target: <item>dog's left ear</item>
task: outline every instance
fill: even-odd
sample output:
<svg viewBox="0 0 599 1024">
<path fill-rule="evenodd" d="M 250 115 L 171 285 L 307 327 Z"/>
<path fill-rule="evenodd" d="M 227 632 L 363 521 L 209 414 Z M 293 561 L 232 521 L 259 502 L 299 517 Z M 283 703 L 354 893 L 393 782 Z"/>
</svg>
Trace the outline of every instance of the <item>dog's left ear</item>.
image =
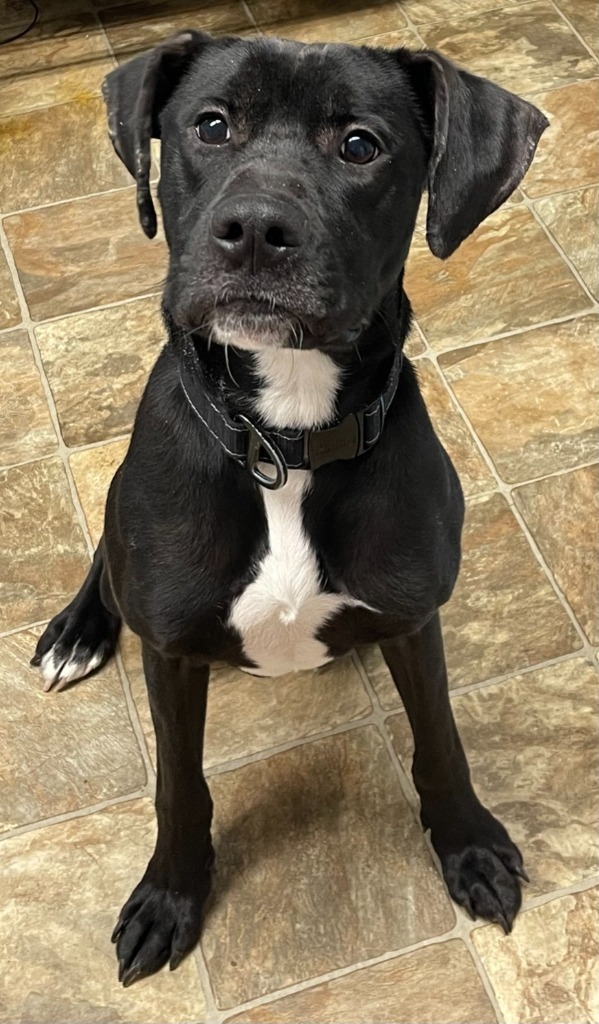
<svg viewBox="0 0 599 1024">
<path fill-rule="evenodd" d="M 430 134 L 431 147 L 428 174 L 428 192 L 427 239 L 432 252 L 440 258 L 447 258 L 472 231 L 510 195 L 522 179 L 531 162 L 539 139 L 549 122 L 536 107 L 489 81 L 462 70 L 434 51 L 411 52 L 401 49 L 397 54 L 402 68 L 406 71 Z"/>
<path fill-rule="evenodd" d="M 150 51 L 134 58 L 108 74 L 103 83 L 102 90 L 107 108 L 109 132 L 115 151 L 137 183 L 137 202 L 140 221 L 144 231 L 151 239 L 156 235 L 157 221 L 149 184 L 151 161 L 151 138 L 160 138 L 159 115 L 192 59 L 212 38 L 206 34 L 188 29 L 163 42 Z"/>
</svg>

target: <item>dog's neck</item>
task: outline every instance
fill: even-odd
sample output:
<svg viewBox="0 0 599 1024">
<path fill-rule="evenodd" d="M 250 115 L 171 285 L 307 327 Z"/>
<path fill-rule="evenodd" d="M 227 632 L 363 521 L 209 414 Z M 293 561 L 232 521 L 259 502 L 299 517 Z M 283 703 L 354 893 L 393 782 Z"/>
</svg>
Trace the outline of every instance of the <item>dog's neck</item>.
<svg viewBox="0 0 599 1024">
<path fill-rule="evenodd" d="M 266 348 L 254 351 L 231 346 L 227 348 L 200 335 L 194 337 L 194 344 L 206 375 L 231 414 L 243 413 L 270 429 L 312 429 L 325 426 L 369 404 L 382 392 L 387 381 L 396 348 L 402 346 L 409 329 L 411 310 L 400 282 L 397 291 L 387 297 L 376 312 L 370 324 L 352 346 L 345 350 L 335 349 L 325 352 L 319 349 Z"/>
</svg>

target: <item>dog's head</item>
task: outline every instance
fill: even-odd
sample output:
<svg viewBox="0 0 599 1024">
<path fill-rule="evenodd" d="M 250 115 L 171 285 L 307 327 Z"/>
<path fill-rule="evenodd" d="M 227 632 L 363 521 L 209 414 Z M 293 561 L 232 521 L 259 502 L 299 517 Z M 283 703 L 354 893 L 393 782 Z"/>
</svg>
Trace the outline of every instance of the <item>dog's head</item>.
<svg viewBox="0 0 599 1024">
<path fill-rule="evenodd" d="M 330 44 L 306 45 L 275 39 L 215 39 L 190 29 L 110 73 L 104 85 L 110 132 L 116 151 L 137 181 L 138 206 L 143 230 L 152 238 L 157 227 L 149 185 L 152 137 L 161 139 L 160 201 L 171 258 L 165 300 L 171 315 L 184 328 L 208 330 L 216 340 L 243 347 L 302 344 L 324 348 L 354 340 L 396 283 L 405 262 L 423 189 L 429 191 L 427 235 L 432 253 L 444 259 L 515 189 L 528 167 L 547 121 L 535 107 L 489 82 L 461 70 L 433 51 L 415 53 Z"/>
</svg>

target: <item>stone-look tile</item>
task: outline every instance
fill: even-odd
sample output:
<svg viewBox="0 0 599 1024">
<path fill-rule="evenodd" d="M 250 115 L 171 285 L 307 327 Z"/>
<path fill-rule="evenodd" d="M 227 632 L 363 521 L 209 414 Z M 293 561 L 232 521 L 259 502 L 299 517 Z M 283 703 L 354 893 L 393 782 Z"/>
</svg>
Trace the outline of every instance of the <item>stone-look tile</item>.
<svg viewBox="0 0 599 1024">
<path fill-rule="evenodd" d="M 0 471 L 0 630 L 7 630 L 51 617 L 71 599 L 89 567 L 89 559 L 75 512 L 64 469 L 58 461 L 49 460 Z"/>
<path fill-rule="evenodd" d="M 426 358 L 417 363 L 417 372 L 423 395 L 435 429 L 441 442 L 446 449 L 459 475 L 465 495 L 487 492 L 495 488 L 495 481 L 478 450 L 470 431 L 454 404 L 433 364 Z"/>
<path fill-rule="evenodd" d="M 139 294 L 159 291 L 166 274 L 167 255 L 163 237 L 149 241 L 139 226 L 134 188 L 23 213 L 5 219 L 4 224 L 31 315 L 35 319 L 40 320 L 134 297 Z"/>
<path fill-rule="evenodd" d="M 0 710 L 0 728 L 3 738 L 1 761 L 4 784 L 0 804 L 0 832 L 129 793 L 145 785 L 146 775 L 116 668 L 113 663 L 91 679 L 58 695 L 43 693 L 40 672 L 28 665 L 42 628 L 9 635 L 0 641 L 0 661 L 4 695 Z"/>
<path fill-rule="evenodd" d="M 61 69 L 43 68 L 26 75 L 9 75 L 5 78 L 0 76 L 0 105 L 3 115 L 12 115 L 24 113 L 36 109 L 81 99 L 85 100 L 100 95 L 101 86 L 106 75 L 115 67 L 113 59 L 99 58 L 86 58 L 83 63 L 77 63 Z"/>
<path fill-rule="evenodd" d="M 596 377 L 599 358 L 599 319 L 593 315 L 447 353 L 439 359 L 442 370 L 500 474 L 509 482 L 522 481 L 590 461 L 596 456 L 599 433 L 599 382 Z"/>
<path fill-rule="evenodd" d="M 153 848 L 154 812 L 150 800 L 140 800 L 114 806 L 102 811 L 6 840 L 0 844 L 0 924 L 6 957 L 0 981 L 0 999 L 4 1020 L 36 1024 L 57 1021 L 72 1024 L 154 1024 L 205 1021 L 206 1008 L 193 956 L 174 973 L 167 971 L 125 990 L 117 982 L 115 952 L 109 938 L 121 906 L 140 877 Z"/>
<path fill-rule="evenodd" d="M 405 27 L 405 21 L 397 4 L 392 2 L 371 4 L 366 1 L 364 5 L 349 7 L 343 4 L 338 8 L 326 13 L 322 5 L 312 13 L 306 13 L 294 20 L 286 16 L 283 20 L 260 25 L 263 31 L 271 35 L 277 35 L 310 43 L 319 41 L 338 42 L 361 41 L 364 37 L 368 37 Z"/>
<path fill-rule="evenodd" d="M 21 315 L 19 303 L 4 252 L 0 248 L 0 329 L 3 329 L 15 326 L 21 322 Z"/>
<path fill-rule="evenodd" d="M 226 1024 L 295 1024 L 299 1021 L 309 1024 L 401 1024 L 438 1024 L 442 1005 L 445 1024 L 495 1024 L 496 1017 L 470 955 L 461 941 L 454 940 L 420 949 L 402 957 L 383 962 L 228 1018 Z M 443 998 L 443 993 L 451 993 L 451 998 Z"/>
<path fill-rule="evenodd" d="M 587 880 L 599 869 L 597 822 L 599 813 L 599 711 L 597 669 L 583 658 L 574 658 L 453 698 L 453 709 L 472 772 L 473 782 L 482 801 L 503 821 L 524 856 L 531 883 L 523 893 L 526 899 Z M 413 752 L 412 734 L 405 713 L 387 720 L 396 751 L 410 775 Z"/>
<path fill-rule="evenodd" d="M 78 494 L 93 542 L 97 546 L 103 533 L 105 508 L 109 487 L 115 473 L 123 461 L 130 441 L 127 439 L 76 452 L 69 457 L 70 464 Z"/>
<path fill-rule="evenodd" d="M 39 375 L 34 360 L 28 335 L 25 331 L 19 330 L 0 335 L 0 356 L 2 371 L 0 378 L 0 406 L 2 413 L 0 420 L 0 464 L 5 465 L 48 454 L 56 449 L 57 441 Z"/>
<path fill-rule="evenodd" d="M 130 184 L 130 177 L 114 151 L 108 137 L 104 104 L 100 97 L 81 97 L 75 101 L 0 119 L 0 209 L 3 213 L 118 187 Z"/>
<path fill-rule="evenodd" d="M 495 495 L 488 498 L 471 499 L 468 506 L 463 542 L 462 566 L 453 596 L 441 612 L 450 685 L 454 687 L 480 681 L 577 650 L 581 645 L 577 633 L 532 551 L 525 536 L 503 497 Z"/>
<path fill-rule="evenodd" d="M 94 15 L 81 2 L 41 4 L 37 24 L 21 38 L 0 48 L 0 109 L 3 115 L 22 113 L 38 108 L 98 94 L 103 79 L 114 66 L 105 37 Z M 27 24 L 30 17 L 28 9 L 20 25 Z M 5 14 L 2 10 L 3 27 Z"/>
<path fill-rule="evenodd" d="M 226 1008 L 286 985 L 443 933 L 454 925 L 454 914 L 425 846 L 420 829 L 403 796 L 381 736 L 373 726 L 310 743 L 228 773 L 215 776 L 209 781 L 215 805 L 215 843 L 218 869 L 215 878 L 215 895 L 202 942 L 218 1004 Z"/>
<path fill-rule="evenodd" d="M 599 562 L 599 466 L 590 466 L 573 472 L 544 479 L 517 489 L 514 493 L 515 500 L 541 551 L 583 629 L 593 644 L 599 644 L 599 589 L 597 585 L 597 566 Z"/>
<path fill-rule="evenodd" d="M 240 0 L 221 0 L 211 3 L 206 0 L 150 0 L 144 6 L 144 18 L 139 18 L 139 8 L 128 4 L 110 8 L 99 13 L 110 43 L 120 62 L 138 52 L 149 48 L 176 32 L 191 27 L 215 34 L 235 34 L 246 32 L 254 28 Z"/>
<path fill-rule="evenodd" d="M 473 940 L 492 985 L 506 1024 L 544 1024 L 548 1021 L 566 1021 L 570 1024 L 588 1024 L 599 1019 L 599 974 L 597 967 L 599 948 L 597 922 L 599 915 L 599 888 L 568 895 L 520 914 L 513 932 L 507 939 L 494 927 L 475 928 Z"/>
<path fill-rule="evenodd" d="M 397 48 L 404 47 L 413 50 L 417 50 L 422 48 L 422 44 L 417 34 L 409 29 L 402 29 L 398 31 L 385 32 L 363 37 L 358 37 L 352 40 L 353 45 L 362 45 L 370 47 Z"/>
<path fill-rule="evenodd" d="M 532 213 L 519 204 L 499 210 L 484 222 L 447 261 L 441 262 L 430 253 L 424 235 L 417 228 L 407 265 L 406 290 L 411 300 L 418 323 L 433 348 L 443 350 L 519 327 L 524 327 L 589 308 L 590 301 Z"/>
<path fill-rule="evenodd" d="M 331 728 L 370 715 L 372 708 L 359 674 L 351 658 L 347 656 L 315 671 L 290 674 L 282 677 L 258 679 L 222 663 L 213 665 L 211 672 L 204 755 L 204 768 L 209 769 L 230 760 L 255 754 L 282 743 L 308 737 Z M 126 629 L 121 639 L 121 648 L 125 667 L 152 759 L 155 763 L 155 741 L 143 672 L 139 639 Z"/>
<path fill-rule="evenodd" d="M 532 199 L 555 192 L 596 184 L 599 180 L 599 125 L 596 118 L 596 112 L 599 105 L 599 81 L 594 80 L 555 90 L 535 96 L 535 103 L 548 117 L 550 124 L 542 138 L 531 166 L 522 184 L 523 191 Z"/>
<path fill-rule="evenodd" d="M 453 22 L 463 18 L 469 21 L 471 18 L 489 11 L 517 6 L 520 0 L 400 0 L 402 10 L 406 13 L 414 24 L 419 26 L 438 21 L 444 20 Z"/>
<path fill-rule="evenodd" d="M 56 403 L 62 434 L 67 445 L 74 446 L 108 439 L 130 431 L 140 397 L 151 369 L 165 340 L 164 328 L 160 316 L 158 298 L 146 298 L 105 309 L 77 315 L 43 325 L 35 330 L 44 365 Z"/>
<path fill-rule="evenodd" d="M 595 298 L 599 298 L 599 262 L 596 255 L 599 250 L 599 185 L 588 188 L 545 198 L 536 203 L 537 211 L 563 250 L 580 274 L 583 280 Z"/>
<path fill-rule="evenodd" d="M 599 69 L 598 65 L 548 0 L 543 0 L 504 10 L 491 11 L 479 15 L 449 22 L 445 19 L 422 29 L 426 44 L 458 62 L 472 72 L 493 80 L 505 88 L 524 95 L 530 95 L 555 87 L 597 76 Z"/>
<path fill-rule="evenodd" d="M 595 53 L 599 53 L 599 6 L 595 0 L 559 0 L 558 6 L 561 11 L 580 34 L 588 46 L 592 48 Z"/>
<path fill-rule="evenodd" d="M 357 653 L 364 669 L 376 693 L 378 699 L 383 709 L 388 710 L 402 707 L 402 702 L 383 657 L 379 646 L 374 644 L 358 647 Z"/>
</svg>

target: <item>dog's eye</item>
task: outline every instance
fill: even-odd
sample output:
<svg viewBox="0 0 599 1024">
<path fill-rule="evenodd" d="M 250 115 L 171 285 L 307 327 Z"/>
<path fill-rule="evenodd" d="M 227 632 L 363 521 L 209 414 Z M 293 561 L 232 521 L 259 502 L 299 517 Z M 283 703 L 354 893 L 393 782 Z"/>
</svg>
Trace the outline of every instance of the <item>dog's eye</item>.
<svg viewBox="0 0 599 1024">
<path fill-rule="evenodd" d="M 379 155 L 379 149 L 375 140 L 369 133 L 354 131 L 345 139 L 341 147 L 340 155 L 343 160 L 350 163 L 359 164 L 365 164 L 373 161 Z"/>
<path fill-rule="evenodd" d="M 205 143 L 213 145 L 220 145 L 230 140 L 231 135 L 229 126 L 221 114 L 215 113 L 209 113 L 201 116 L 196 125 L 196 131 L 200 139 Z"/>
</svg>

